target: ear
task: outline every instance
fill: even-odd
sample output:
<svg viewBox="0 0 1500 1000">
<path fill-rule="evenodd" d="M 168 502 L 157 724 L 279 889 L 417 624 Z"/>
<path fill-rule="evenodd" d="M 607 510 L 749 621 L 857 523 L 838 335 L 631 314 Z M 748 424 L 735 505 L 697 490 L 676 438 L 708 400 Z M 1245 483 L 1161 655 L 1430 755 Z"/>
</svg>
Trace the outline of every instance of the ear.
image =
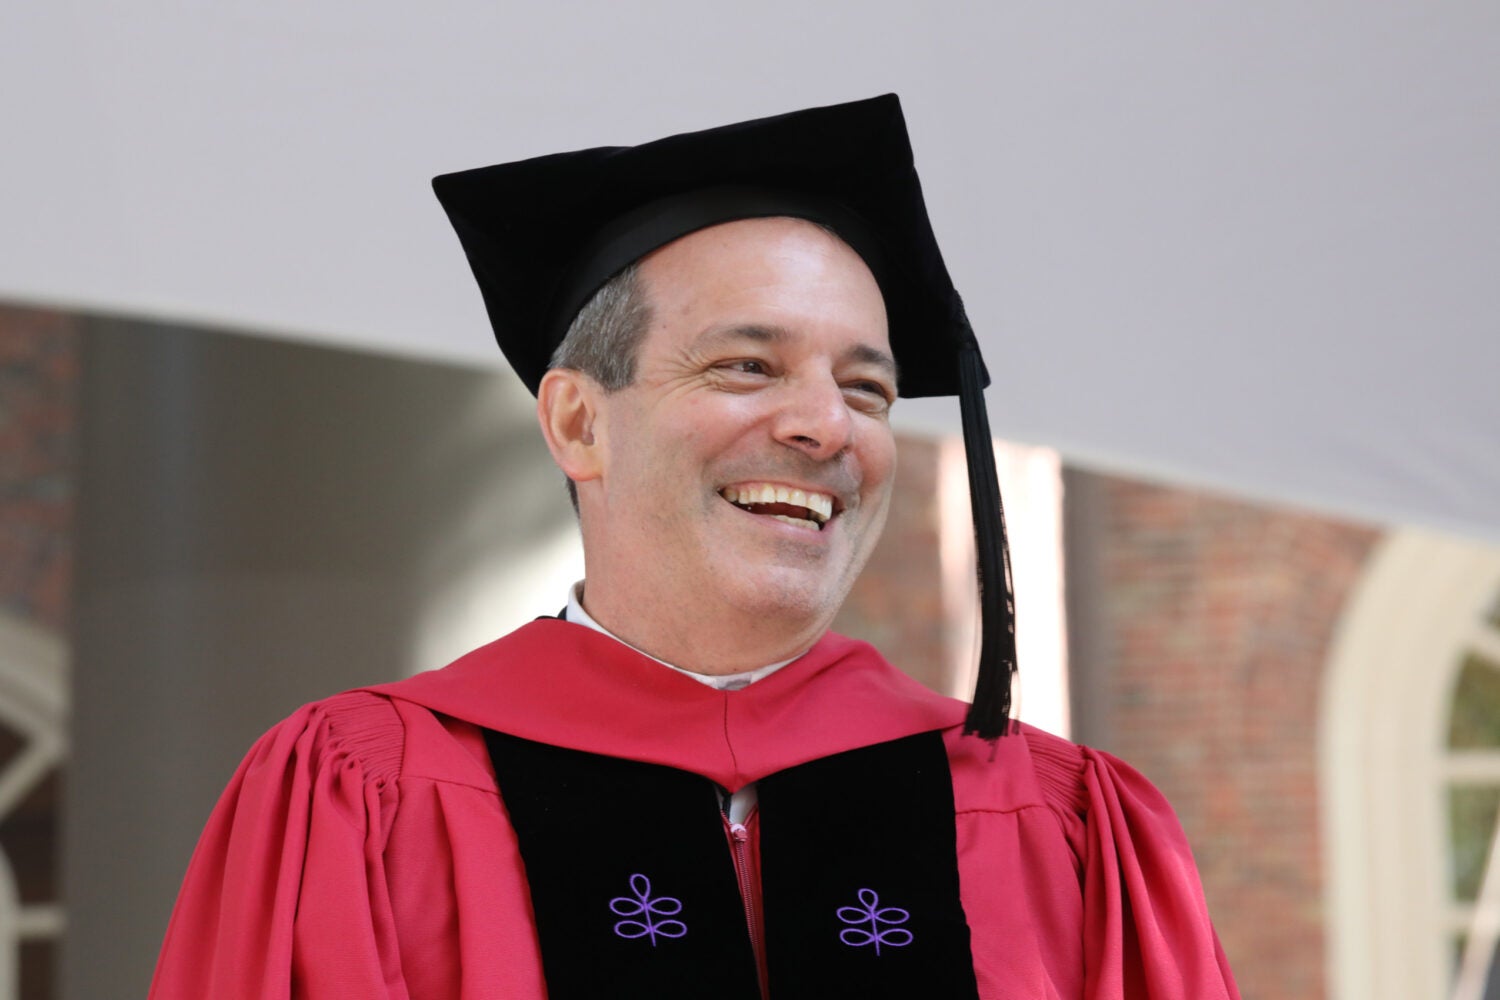
<svg viewBox="0 0 1500 1000">
<path fill-rule="evenodd" d="M 537 395 L 537 414 L 543 435 L 555 461 L 569 479 L 580 482 L 597 478 L 600 473 L 601 460 L 600 449 L 595 439 L 594 426 L 598 413 L 597 403 L 604 390 L 588 375 L 572 369 L 554 368 L 544 374 Z"/>
</svg>

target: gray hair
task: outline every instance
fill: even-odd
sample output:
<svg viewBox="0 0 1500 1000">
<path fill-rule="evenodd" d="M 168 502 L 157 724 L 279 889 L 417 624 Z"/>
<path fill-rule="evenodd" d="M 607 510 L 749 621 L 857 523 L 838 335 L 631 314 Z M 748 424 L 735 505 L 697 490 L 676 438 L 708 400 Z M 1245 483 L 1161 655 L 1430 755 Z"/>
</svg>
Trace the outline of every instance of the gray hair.
<svg viewBox="0 0 1500 1000">
<path fill-rule="evenodd" d="M 650 305 L 638 273 L 638 264 L 633 262 L 598 289 L 573 319 L 563 339 L 551 357 L 549 367 L 574 369 L 590 376 L 609 393 L 630 385 L 634 378 L 637 352 L 650 321 Z"/>
<path fill-rule="evenodd" d="M 650 306 L 637 263 L 632 263 L 598 289 L 573 319 L 563 339 L 553 353 L 548 367 L 577 370 L 594 379 L 608 394 L 624 388 L 634 381 L 637 354 L 650 322 Z M 575 512 L 579 511 L 576 484 L 569 478 L 565 484 Z"/>
</svg>

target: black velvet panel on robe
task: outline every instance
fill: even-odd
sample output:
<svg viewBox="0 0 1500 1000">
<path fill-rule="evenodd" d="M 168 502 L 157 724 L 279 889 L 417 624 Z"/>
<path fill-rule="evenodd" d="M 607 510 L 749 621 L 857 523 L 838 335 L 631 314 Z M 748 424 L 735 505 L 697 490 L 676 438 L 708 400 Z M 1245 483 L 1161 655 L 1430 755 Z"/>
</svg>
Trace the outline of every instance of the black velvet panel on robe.
<svg viewBox="0 0 1500 1000">
<path fill-rule="evenodd" d="M 505 807 L 515 828 L 527 874 L 550 1000 L 651 997 L 663 1000 L 699 1000 L 710 995 L 730 1000 L 759 1000 L 758 976 L 715 784 L 685 771 L 560 748 L 487 730 L 486 737 Z"/>
<path fill-rule="evenodd" d="M 485 736 L 525 864 L 551 1000 L 648 997 L 654 1000 L 754 1000 L 760 996 L 755 961 L 716 785 L 701 776 L 670 768 L 555 747 L 489 731 Z M 951 779 L 941 735 L 929 733 L 851 751 L 784 771 L 760 781 L 761 865 L 770 996 L 778 1000 L 826 1000 L 837 997 L 974 1000 L 977 996 L 967 926 L 959 899 Z"/>
<path fill-rule="evenodd" d="M 945 747 L 939 733 L 923 733 L 821 759 L 773 775 L 760 783 L 762 886 L 771 995 L 779 1000 L 848 997 L 977 998 L 968 925 L 960 903 L 952 784 Z"/>
</svg>

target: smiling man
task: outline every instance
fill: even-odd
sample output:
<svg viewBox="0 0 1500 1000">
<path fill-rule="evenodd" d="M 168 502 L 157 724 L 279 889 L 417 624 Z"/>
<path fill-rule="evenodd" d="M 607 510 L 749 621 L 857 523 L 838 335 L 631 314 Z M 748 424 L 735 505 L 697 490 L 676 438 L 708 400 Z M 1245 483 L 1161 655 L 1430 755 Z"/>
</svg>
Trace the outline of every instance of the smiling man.
<svg viewBox="0 0 1500 1000">
<path fill-rule="evenodd" d="M 1005 540 L 981 393 L 984 365 L 928 224 L 898 102 L 889 96 L 616 149 L 596 149 L 447 175 L 434 182 L 478 278 L 502 350 L 537 397 L 540 428 L 575 497 L 587 569 L 560 619 L 541 619 L 433 673 L 307 705 L 254 746 L 209 822 L 187 877 L 152 989 L 157 998 L 833 998 L 1138 998 L 1216 1000 L 1238 996 L 1209 922 L 1189 850 L 1169 807 L 1144 779 L 1113 758 L 1008 721 L 1014 646 Z M 957 393 L 963 403 L 985 594 L 980 687 L 973 707 L 930 693 L 830 624 L 882 531 L 897 457 L 889 413 L 898 396 Z"/>
<path fill-rule="evenodd" d="M 826 631 L 878 538 L 888 505 L 896 454 L 888 415 L 898 389 L 881 291 L 861 258 L 835 236 L 803 220 L 763 218 L 724 223 L 682 237 L 642 259 L 637 277 L 650 315 L 629 386 L 610 392 L 583 371 L 556 366 L 542 379 L 539 400 L 542 428 L 558 464 L 577 488 L 586 562 L 585 608 L 622 640 L 668 662 L 708 675 L 748 670 L 804 653 Z"/>
</svg>

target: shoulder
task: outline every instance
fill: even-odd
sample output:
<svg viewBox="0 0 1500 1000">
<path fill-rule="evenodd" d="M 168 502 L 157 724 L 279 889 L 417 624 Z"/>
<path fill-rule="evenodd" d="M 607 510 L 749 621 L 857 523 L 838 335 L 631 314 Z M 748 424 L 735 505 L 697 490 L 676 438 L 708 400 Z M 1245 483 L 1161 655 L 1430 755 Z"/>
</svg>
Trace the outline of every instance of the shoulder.
<svg viewBox="0 0 1500 1000">
<path fill-rule="evenodd" d="M 365 782 L 382 789 L 388 785 L 434 782 L 469 787 L 491 795 L 497 794 L 493 772 L 481 727 L 381 690 L 358 689 L 308 705 L 282 725 L 304 732 L 319 768 L 340 767 L 358 772 Z"/>
<path fill-rule="evenodd" d="M 388 697 L 367 691 L 350 691 L 329 698 L 319 704 L 320 712 L 325 720 L 327 745 L 330 752 L 358 760 L 369 777 L 378 780 L 394 780 L 400 777 L 406 741 L 406 727 L 399 711 Z"/>
<path fill-rule="evenodd" d="M 1021 737 L 1027 749 L 1039 787 L 1048 806 L 1056 810 L 1080 816 L 1086 812 L 1088 801 L 1087 783 L 1090 757 L 1095 751 L 1039 729 L 1022 724 Z"/>
<path fill-rule="evenodd" d="M 990 744 L 974 738 L 949 739 L 956 803 L 962 811 L 965 802 L 985 801 L 1001 804 L 1010 811 L 1029 807 L 1046 809 L 1052 814 L 1065 837 L 1077 847 L 1088 837 L 1122 838 L 1146 832 L 1170 842 L 1185 842 L 1176 814 L 1166 797 L 1151 781 L 1128 764 L 1108 753 L 1022 724 L 1019 733 Z"/>
<path fill-rule="evenodd" d="M 1047 807 L 1063 813 L 1078 814 L 1087 809 L 1087 777 L 1091 750 L 1026 724 L 1018 724 L 1018 731 L 992 742 L 961 734 L 957 726 L 945 733 L 960 811 L 967 807 L 1006 812 L 1029 807 Z"/>
<path fill-rule="evenodd" d="M 991 743 L 951 731 L 947 736 L 957 811 L 1012 812 L 1040 809 L 1050 813 L 1061 833 L 1076 847 L 1081 845 L 1087 831 L 1109 823 L 1109 814 L 1149 814 L 1170 820 L 1173 811 L 1160 792 L 1144 777 L 1116 757 L 1021 723 L 1018 732 Z"/>
<path fill-rule="evenodd" d="M 406 727 L 397 706 L 388 697 L 365 691 L 350 691 L 306 704 L 266 732 L 248 754 L 244 765 L 250 774 L 266 769 L 283 770 L 293 763 L 316 772 L 335 767 L 360 769 L 366 780 L 382 784 L 395 781 L 401 776 L 406 740 Z"/>
</svg>

